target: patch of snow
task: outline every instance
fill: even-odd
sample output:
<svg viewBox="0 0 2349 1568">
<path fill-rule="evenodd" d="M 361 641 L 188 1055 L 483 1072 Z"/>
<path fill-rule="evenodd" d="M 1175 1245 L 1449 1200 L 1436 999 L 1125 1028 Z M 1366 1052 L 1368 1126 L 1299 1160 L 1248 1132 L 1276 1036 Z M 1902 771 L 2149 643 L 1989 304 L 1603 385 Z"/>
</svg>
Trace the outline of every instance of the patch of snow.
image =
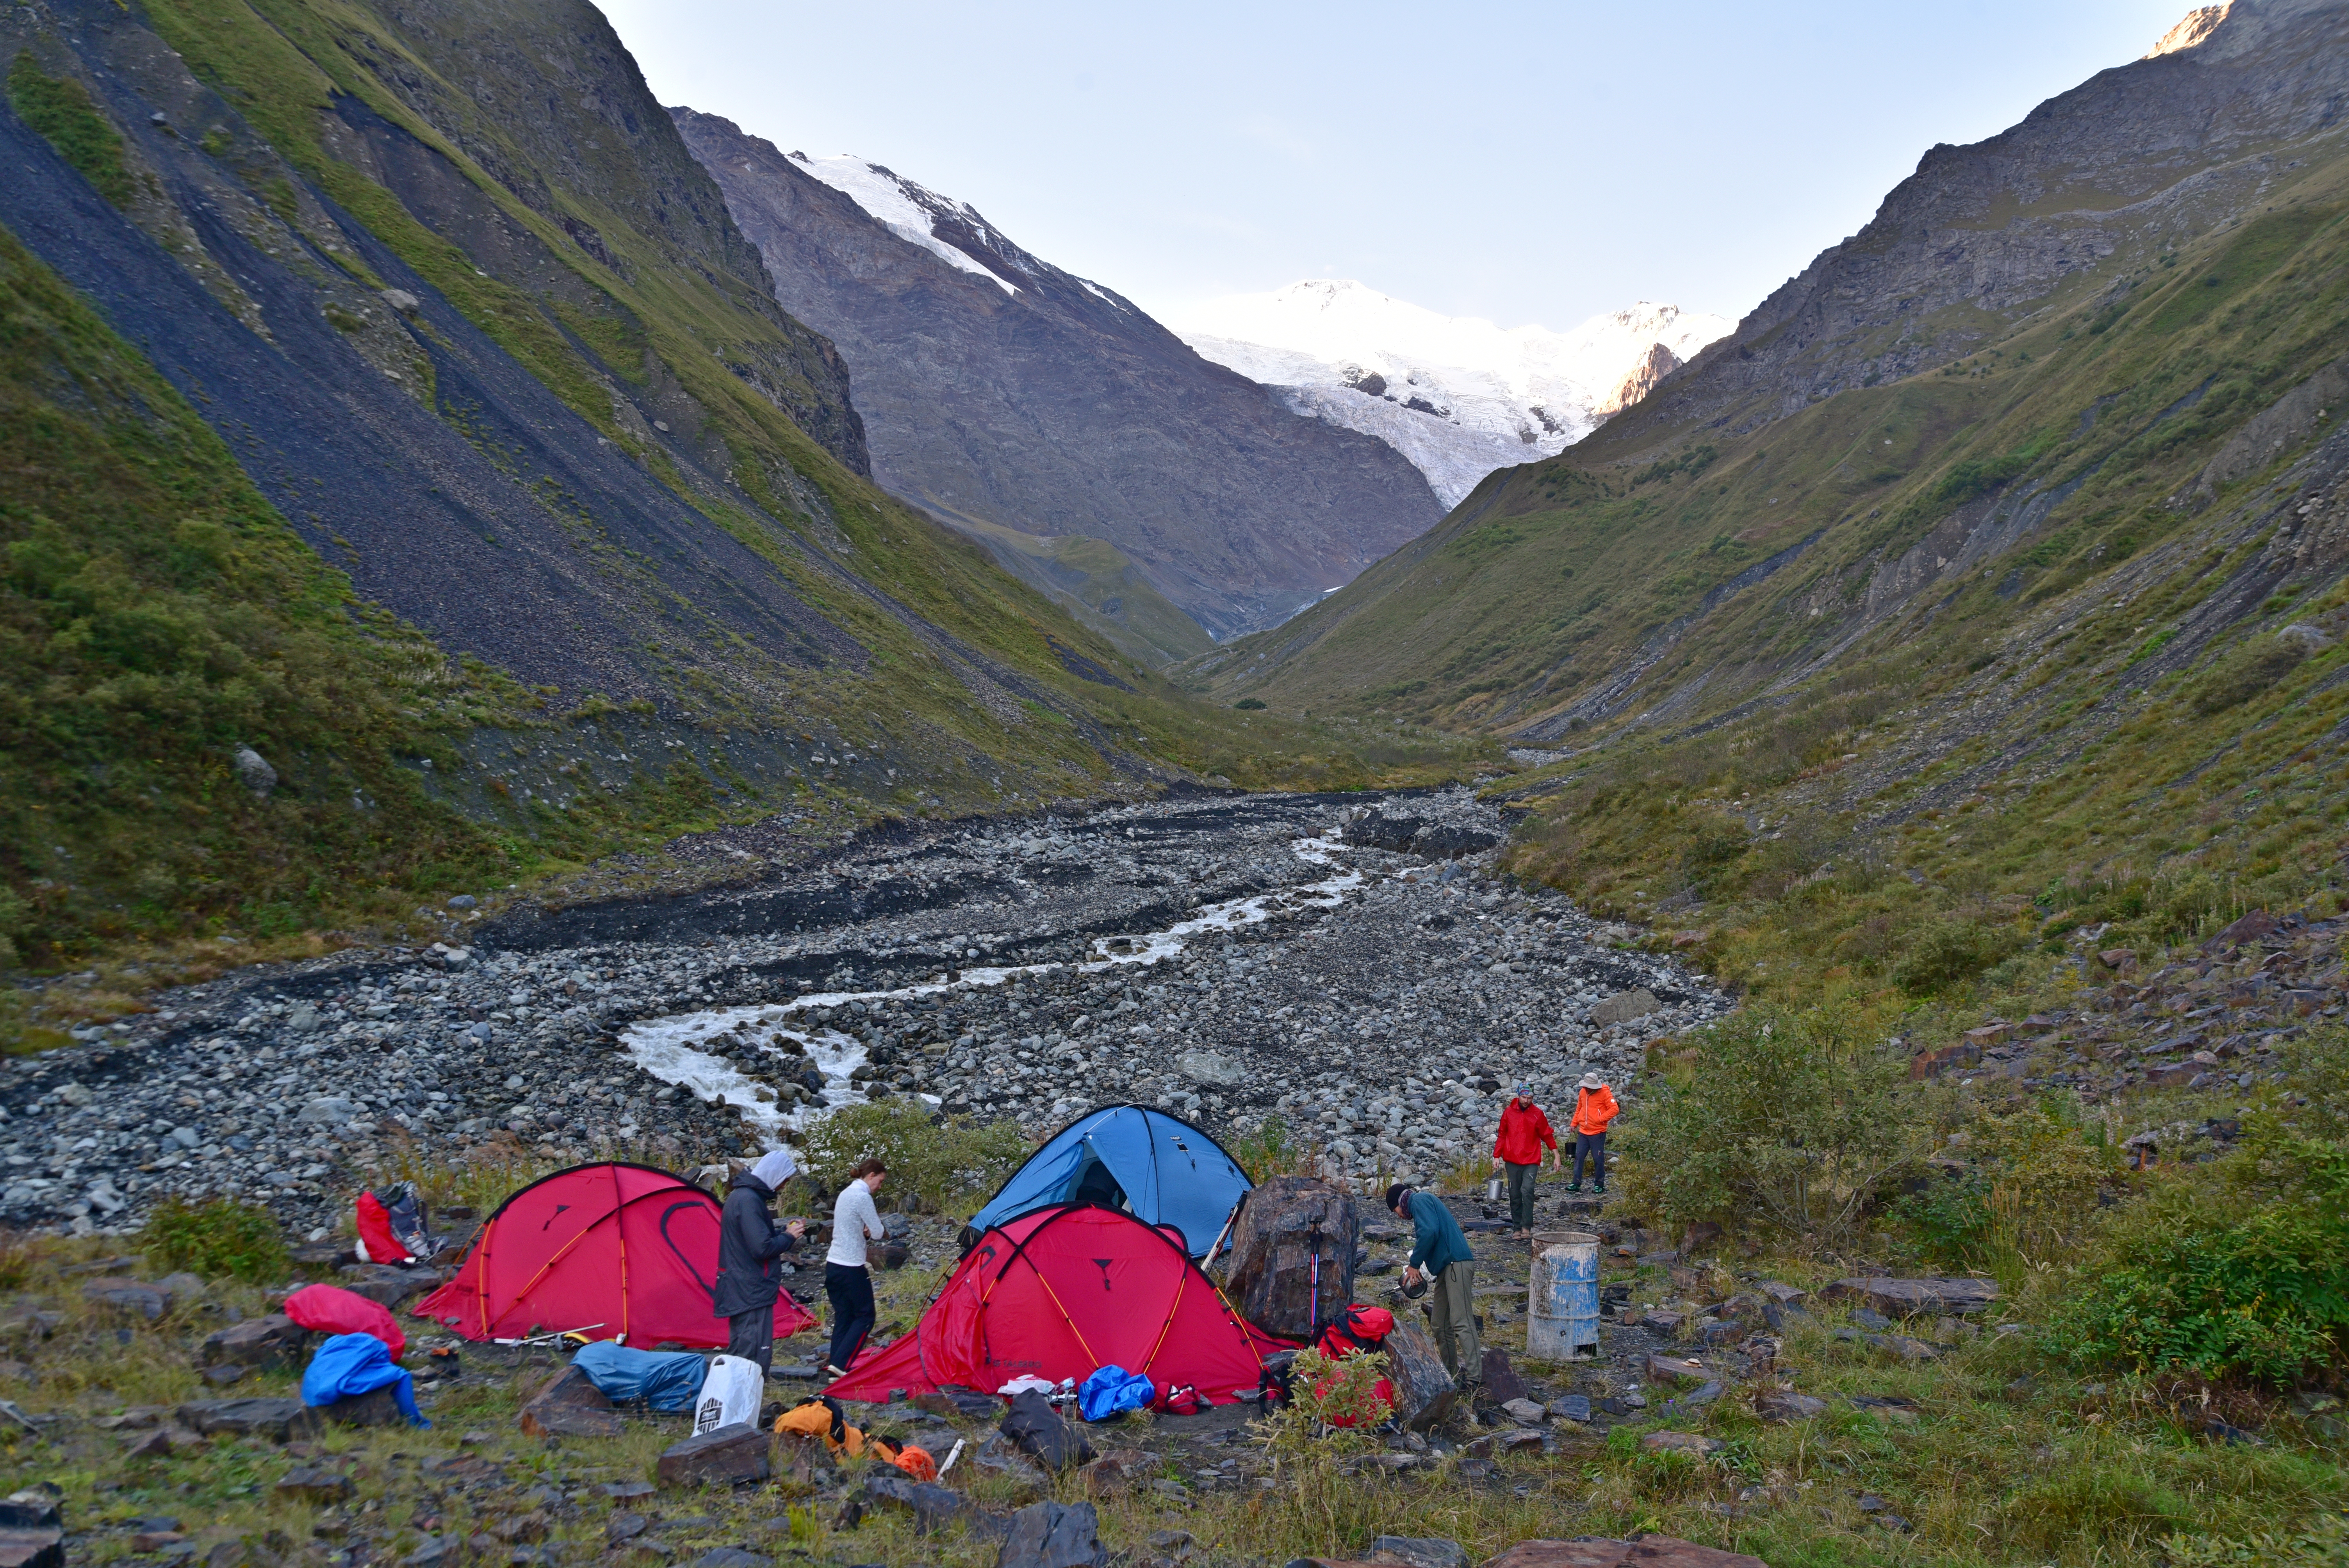
<svg viewBox="0 0 2349 1568">
<path fill-rule="evenodd" d="M 968 223 L 983 243 L 988 232 L 975 210 L 899 177 L 886 168 L 849 155 L 816 160 L 793 151 L 790 159 L 814 178 L 850 196 L 860 207 L 900 238 L 924 248 L 958 269 L 990 280 L 1016 297 L 1019 288 L 961 250 L 935 237 L 936 217 L 947 212 Z"/>
<path fill-rule="evenodd" d="M 1380 438 L 1418 467 L 1448 509 L 1494 469 L 1553 455 L 1588 433 L 1610 413 L 1618 391 L 1660 344 L 1682 362 L 1732 328 L 1729 319 L 1647 302 L 1593 318 L 1563 334 L 1535 325 L 1504 329 L 1484 319 L 1444 316 L 1350 281 L 1309 280 L 1267 294 L 1230 296 L 1196 306 L 1167 324 L 1197 353 L 1274 389 L 1293 411 Z"/>
</svg>

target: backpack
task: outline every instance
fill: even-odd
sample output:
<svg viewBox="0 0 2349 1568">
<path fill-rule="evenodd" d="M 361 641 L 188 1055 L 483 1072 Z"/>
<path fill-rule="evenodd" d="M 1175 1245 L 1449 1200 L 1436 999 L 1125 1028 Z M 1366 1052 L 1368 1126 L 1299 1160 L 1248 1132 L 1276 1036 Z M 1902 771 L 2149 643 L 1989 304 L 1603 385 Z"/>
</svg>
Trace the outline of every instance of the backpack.
<svg viewBox="0 0 2349 1568">
<path fill-rule="evenodd" d="M 1261 1408 L 1268 1413 L 1275 1412 L 1290 1403 L 1293 1398 L 1292 1370 L 1294 1352 L 1283 1352 L 1265 1358 L 1260 1374 L 1258 1390 Z"/>
<path fill-rule="evenodd" d="M 1165 1396 L 1161 1407 L 1165 1413 L 1175 1415 L 1192 1415 L 1213 1408 L 1213 1402 L 1194 1386 L 1186 1384 L 1171 1388 Z"/>
<path fill-rule="evenodd" d="M 1010 1409 L 999 1426 L 1002 1436 L 1049 1470 L 1056 1471 L 1089 1462 L 1094 1457 L 1084 1437 L 1066 1421 L 1041 1394 L 1031 1389 L 1022 1391 L 1012 1398 Z"/>
<path fill-rule="evenodd" d="M 836 1400 L 826 1397 L 812 1397 L 779 1417 L 771 1429 L 778 1434 L 792 1434 L 821 1439 L 832 1452 L 845 1451 L 854 1457 L 864 1453 L 864 1437 L 861 1429 L 846 1424 L 843 1407 Z"/>
<path fill-rule="evenodd" d="M 1396 1323 L 1392 1313 L 1383 1307 L 1350 1305 L 1321 1336 L 1317 1346 L 1322 1355 L 1334 1358 L 1361 1351 L 1381 1350 L 1384 1340 L 1392 1331 Z"/>
</svg>

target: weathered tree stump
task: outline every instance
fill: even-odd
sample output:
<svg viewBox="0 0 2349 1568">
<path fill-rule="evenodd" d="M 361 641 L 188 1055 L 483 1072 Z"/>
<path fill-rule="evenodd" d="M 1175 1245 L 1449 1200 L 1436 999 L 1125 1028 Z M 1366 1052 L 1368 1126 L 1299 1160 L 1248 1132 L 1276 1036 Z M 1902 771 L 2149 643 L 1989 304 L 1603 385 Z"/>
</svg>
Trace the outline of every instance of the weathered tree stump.
<svg viewBox="0 0 2349 1568">
<path fill-rule="evenodd" d="M 1431 1336 L 1414 1326 L 1400 1323 L 1383 1342 L 1389 1378 L 1396 1395 L 1395 1420 L 1407 1430 L 1423 1431 L 1444 1419 L 1454 1404 L 1459 1392 Z"/>
<path fill-rule="evenodd" d="M 1274 1177 L 1249 1191 L 1234 1229 L 1227 1293 L 1244 1317 L 1268 1334 L 1293 1339 L 1309 1339 L 1335 1320 L 1353 1300 L 1353 1262 L 1360 1241 L 1360 1222 L 1353 1197 L 1320 1181 L 1303 1177 Z"/>
</svg>

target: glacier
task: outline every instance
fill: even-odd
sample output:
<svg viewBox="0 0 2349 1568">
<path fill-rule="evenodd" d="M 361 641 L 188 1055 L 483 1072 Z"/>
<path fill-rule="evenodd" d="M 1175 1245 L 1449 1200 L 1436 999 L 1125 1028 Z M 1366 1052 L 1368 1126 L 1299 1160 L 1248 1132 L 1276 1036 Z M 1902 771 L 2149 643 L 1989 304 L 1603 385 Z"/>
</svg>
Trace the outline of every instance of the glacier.
<svg viewBox="0 0 2349 1568">
<path fill-rule="evenodd" d="M 1494 469 L 1555 455 L 1645 391 L 1651 381 L 1732 329 L 1730 319 L 1647 301 L 1601 315 L 1563 333 L 1531 325 L 1506 329 L 1481 318 L 1446 316 L 1389 296 L 1356 280 L 1304 280 L 1268 294 L 1224 296 L 1176 313 L 1167 324 L 1199 354 L 1270 388 L 1293 411 L 1382 439 L 1420 469 L 1448 510 Z"/>
</svg>

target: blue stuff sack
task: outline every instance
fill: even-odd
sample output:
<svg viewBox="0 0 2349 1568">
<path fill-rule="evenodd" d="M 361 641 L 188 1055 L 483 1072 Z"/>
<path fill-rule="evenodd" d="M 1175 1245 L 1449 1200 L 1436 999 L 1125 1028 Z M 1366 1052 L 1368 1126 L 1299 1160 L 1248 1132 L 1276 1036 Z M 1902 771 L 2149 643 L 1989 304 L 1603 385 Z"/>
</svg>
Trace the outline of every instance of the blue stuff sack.
<svg viewBox="0 0 2349 1568">
<path fill-rule="evenodd" d="M 693 1408 L 708 1368 L 707 1357 L 695 1354 L 649 1352 L 624 1346 L 609 1340 L 582 1346 L 572 1361 L 595 1387 L 616 1405 L 641 1399 L 654 1411 L 677 1412 Z"/>
<path fill-rule="evenodd" d="M 1143 1374 L 1128 1372 L 1113 1364 L 1100 1367 L 1084 1380 L 1078 1391 L 1079 1408 L 1084 1419 L 1092 1423 L 1115 1418 L 1132 1411 L 1147 1408 L 1157 1397 L 1153 1382 Z"/>
<path fill-rule="evenodd" d="M 301 1389 L 304 1404 L 319 1408 L 389 1386 L 401 1412 L 414 1427 L 429 1427 L 416 1403 L 410 1374 L 392 1362 L 385 1342 L 370 1334 L 346 1334 L 331 1336 L 321 1344 L 303 1376 Z"/>
</svg>

